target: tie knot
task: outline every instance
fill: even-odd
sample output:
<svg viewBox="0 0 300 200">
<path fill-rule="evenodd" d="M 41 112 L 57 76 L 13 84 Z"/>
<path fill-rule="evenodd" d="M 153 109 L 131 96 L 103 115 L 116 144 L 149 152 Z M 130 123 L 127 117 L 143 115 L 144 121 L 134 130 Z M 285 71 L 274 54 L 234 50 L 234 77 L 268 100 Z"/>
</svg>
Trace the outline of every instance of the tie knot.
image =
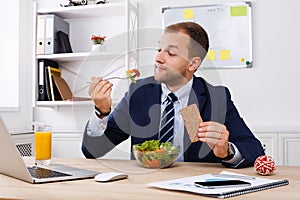
<svg viewBox="0 0 300 200">
<path fill-rule="evenodd" d="M 173 94 L 175 93 L 169 93 L 168 96 L 168 101 L 174 102 L 178 100 L 178 98 Z"/>
</svg>

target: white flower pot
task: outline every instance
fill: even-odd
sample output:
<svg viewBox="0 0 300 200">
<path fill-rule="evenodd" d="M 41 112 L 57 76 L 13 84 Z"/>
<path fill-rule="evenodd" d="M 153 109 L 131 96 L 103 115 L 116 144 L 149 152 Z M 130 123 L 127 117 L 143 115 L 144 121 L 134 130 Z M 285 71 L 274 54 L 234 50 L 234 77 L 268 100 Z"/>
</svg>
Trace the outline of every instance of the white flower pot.
<svg viewBox="0 0 300 200">
<path fill-rule="evenodd" d="M 105 51 L 105 46 L 102 44 L 103 45 L 99 44 L 95 44 L 97 45 L 92 45 L 92 51 L 95 52 Z"/>
</svg>

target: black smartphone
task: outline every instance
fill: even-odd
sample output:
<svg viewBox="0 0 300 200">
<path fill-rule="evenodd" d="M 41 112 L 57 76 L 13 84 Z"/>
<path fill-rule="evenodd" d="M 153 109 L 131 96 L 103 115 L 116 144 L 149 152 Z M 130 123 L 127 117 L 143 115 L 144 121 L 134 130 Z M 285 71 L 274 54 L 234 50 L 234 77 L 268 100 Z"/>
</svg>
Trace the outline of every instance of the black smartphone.
<svg viewBox="0 0 300 200">
<path fill-rule="evenodd" d="M 250 183 L 245 181 L 237 180 L 220 180 L 216 181 L 210 181 L 194 182 L 195 186 L 201 187 L 206 189 L 228 187 L 236 187 L 245 186 L 249 186 L 252 184 Z"/>
</svg>

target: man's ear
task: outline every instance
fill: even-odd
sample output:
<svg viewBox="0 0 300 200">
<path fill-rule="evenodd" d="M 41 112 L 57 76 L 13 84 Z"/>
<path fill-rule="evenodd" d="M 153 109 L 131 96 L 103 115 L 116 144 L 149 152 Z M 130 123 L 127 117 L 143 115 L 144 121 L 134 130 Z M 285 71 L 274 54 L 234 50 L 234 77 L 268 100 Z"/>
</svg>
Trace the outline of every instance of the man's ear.
<svg viewBox="0 0 300 200">
<path fill-rule="evenodd" d="M 202 62 L 200 57 L 194 57 L 190 60 L 190 64 L 189 71 L 194 71 L 195 72 L 199 67 L 201 63 Z"/>
</svg>

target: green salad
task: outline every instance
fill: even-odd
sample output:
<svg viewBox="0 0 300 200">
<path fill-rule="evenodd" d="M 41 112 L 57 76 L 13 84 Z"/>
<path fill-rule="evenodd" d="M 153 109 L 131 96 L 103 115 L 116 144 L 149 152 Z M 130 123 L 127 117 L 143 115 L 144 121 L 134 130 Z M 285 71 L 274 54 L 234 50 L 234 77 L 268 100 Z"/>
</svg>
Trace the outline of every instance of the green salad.
<svg viewBox="0 0 300 200">
<path fill-rule="evenodd" d="M 175 146 L 170 142 L 164 142 L 166 143 L 161 142 L 158 140 L 148 140 L 150 141 L 146 141 L 139 145 L 135 145 L 133 146 L 134 150 L 134 154 L 136 158 L 144 167 L 155 168 L 162 168 L 170 166 L 175 161 L 177 157 L 179 152 L 179 148 Z"/>
</svg>

